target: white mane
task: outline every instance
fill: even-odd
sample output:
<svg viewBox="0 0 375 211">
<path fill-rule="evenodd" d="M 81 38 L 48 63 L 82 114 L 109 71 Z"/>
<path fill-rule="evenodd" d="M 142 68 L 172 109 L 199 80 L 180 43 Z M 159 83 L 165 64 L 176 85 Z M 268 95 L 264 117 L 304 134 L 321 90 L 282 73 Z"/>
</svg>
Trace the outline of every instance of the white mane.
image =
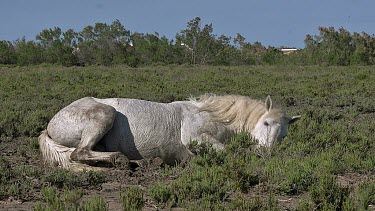
<svg viewBox="0 0 375 211">
<path fill-rule="evenodd" d="M 198 102 L 202 103 L 202 106 L 200 107 L 200 111 L 204 111 L 209 113 L 214 121 L 221 122 L 226 124 L 234 130 L 239 131 L 245 131 L 249 132 L 252 131 L 261 116 L 265 114 L 267 110 L 263 101 L 254 100 L 246 96 L 234 95 L 227 95 L 223 96 L 213 95 L 206 95 L 199 96 Z M 281 111 L 275 109 L 272 113 L 280 116 Z"/>
</svg>

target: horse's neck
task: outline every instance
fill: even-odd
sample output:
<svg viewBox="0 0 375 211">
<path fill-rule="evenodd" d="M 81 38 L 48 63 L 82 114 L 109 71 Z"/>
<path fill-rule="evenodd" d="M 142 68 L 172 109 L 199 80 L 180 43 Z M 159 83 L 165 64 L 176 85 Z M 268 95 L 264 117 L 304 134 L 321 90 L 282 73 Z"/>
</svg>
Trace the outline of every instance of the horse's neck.
<svg viewBox="0 0 375 211">
<path fill-rule="evenodd" d="M 197 112 L 199 111 L 197 105 L 196 105 L 190 101 L 176 101 L 168 104 L 178 109 L 182 109 L 181 110 L 182 115 L 187 114 L 191 114 L 193 112 Z"/>
</svg>

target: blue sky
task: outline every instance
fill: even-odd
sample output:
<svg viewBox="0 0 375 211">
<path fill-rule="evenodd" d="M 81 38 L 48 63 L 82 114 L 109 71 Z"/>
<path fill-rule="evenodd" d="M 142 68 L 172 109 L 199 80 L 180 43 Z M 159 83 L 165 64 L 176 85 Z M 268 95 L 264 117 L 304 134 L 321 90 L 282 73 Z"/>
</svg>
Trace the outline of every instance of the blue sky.
<svg viewBox="0 0 375 211">
<path fill-rule="evenodd" d="M 29 40 L 34 39 L 37 34 L 44 29 L 56 27 L 61 27 L 64 31 L 71 28 L 78 32 L 88 25 L 92 25 L 97 22 L 110 23 L 117 19 L 131 32 L 152 33 L 156 31 L 170 39 L 174 38 L 175 34 L 186 28 L 186 23 L 196 17 L 201 17 L 204 24 L 213 23 L 214 34 L 235 37 L 237 32 L 245 37 L 248 42 L 260 41 L 263 45 L 297 47 L 304 47 L 303 41 L 306 34 L 317 35 L 319 26 L 333 26 L 337 28 L 341 26 L 352 32 L 360 32 L 364 31 L 370 34 L 375 34 L 375 1 L 371 0 L 259 0 L 206 0 L 188 0 L 182 1 L 176 0 L 50 0 L 0 0 L 0 40 L 8 40 L 13 41 L 24 36 Z"/>
</svg>

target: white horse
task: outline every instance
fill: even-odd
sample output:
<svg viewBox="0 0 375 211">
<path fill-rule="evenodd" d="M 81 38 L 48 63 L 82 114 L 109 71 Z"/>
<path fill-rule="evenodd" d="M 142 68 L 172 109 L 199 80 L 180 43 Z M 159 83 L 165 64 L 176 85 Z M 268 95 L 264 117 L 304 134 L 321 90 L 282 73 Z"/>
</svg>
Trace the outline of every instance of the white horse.
<svg viewBox="0 0 375 211">
<path fill-rule="evenodd" d="M 255 139 L 259 141 L 260 146 L 270 147 L 275 141 L 279 141 L 287 135 L 287 125 L 299 120 L 300 116 L 288 117 L 284 111 L 273 107 L 271 98 L 268 96 L 265 102 L 254 100 L 244 96 L 228 95 L 221 96 L 211 95 L 204 95 L 196 99 L 191 99 L 187 101 L 179 101 L 166 104 L 135 99 L 114 98 L 106 99 L 99 99 L 91 97 L 86 97 L 75 101 L 58 112 L 51 120 L 47 126 L 47 130 L 43 131 L 39 138 L 40 147 L 44 160 L 48 163 L 65 168 L 73 168 L 74 164 L 89 163 L 101 161 L 109 162 L 121 153 L 131 160 L 139 160 L 145 158 L 160 157 L 166 164 L 174 164 L 188 159 L 193 154 L 187 147 L 193 141 L 208 142 L 216 149 L 223 149 L 227 140 L 236 132 L 244 131 L 249 133 Z"/>
</svg>

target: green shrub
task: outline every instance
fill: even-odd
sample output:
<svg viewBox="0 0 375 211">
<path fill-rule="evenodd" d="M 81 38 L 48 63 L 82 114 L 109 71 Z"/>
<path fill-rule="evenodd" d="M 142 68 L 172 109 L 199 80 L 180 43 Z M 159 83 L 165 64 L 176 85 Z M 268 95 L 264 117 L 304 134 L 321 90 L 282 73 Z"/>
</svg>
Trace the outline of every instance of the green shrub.
<svg viewBox="0 0 375 211">
<path fill-rule="evenodd" d="M 71 188 L 91 186 L 97 186 L 105 182 L 105 178 L 103 174 L 100 172 L 89 171 L 79 172 L 73 172 L 63 169 L 58 168 L 54 168 L 44 174 L 42 180 L 42 181 L 56 187 L 61 188 L 65 187 L 67 188 Z"/>
<path fill-rule="evenodd" d="M 85 201 L 81 207 L 83 207 L 79 210 L 88 211 L 107 211 L 108 209 L 108 207 L 105 201 L 101 196 L 95 195 L 94 197 L 90 199 Z"/>
<path fill-rule="evenodd" d="M 156 202 L 161 203 L 165 203 L 169 200 L 170 200 L 173 193 L 169 186 L 159 183 L 153 186 L 152 186 L 149 192 L 151 196 Z"/>
<path fill-rule="evenodd" d="M 229 205 L 229 209 L 232 210 L 245 210 L 252 211 L 265 210 L 266 208 L 262 200 L 258 197 L 253 198 L 249 199 L 241 197 L 239 198 L 235 198 L 234 201 L 233 199 Z"/>
<path fill-rule="evenodd" d="M 318 182 L 312 185 L 309 189 L 309 194 L 314 204 L 317 209 L 328 210 L 339 210 L 343 209 L 343 206 L 344 202 L 348 196 L 348 194 L 349 190 L 347 188 L 343 188 L 338 185 L 336 179 L 336 177 L 332 176 L 323 176 L 319 178 Z"/>
<path fill-rule="evenodd" d="M 125 211 L 137 210 L 141 210 L 144 205 L 143 190 L 140 188 L 135 186 L 131 186 L 121 190 L 120 195 L 121 200 L 123 209 Z"/>
<path fill-rule="evenodd" d="M 359 184 L 355 189 L 350 196 L 346 201 L 344 205 L 344 209 L 349 210 L 369 210 L 372 208 L 369 206 L 374 206 L 375 204 L 375 183 L 370 181 L 364 181 Z"/>
<path fill-rule="evenodd" d="M 82 190 L 78 189 L 79 190 L 66 190 L 65 189 L 63 193 L 59 193 L 58 188 L 46 186 L 41 189 L 43 201 L 38 201 L 34 206 L 34 211 L 44 211 L 67 210 L 73 210 L 96 211 L 104 211 L 108 210 L 107 204 L 101 196 L 94 195 L 92 198 L 86 200 L 82 200 L 83 194 Z"/>
</svg>

